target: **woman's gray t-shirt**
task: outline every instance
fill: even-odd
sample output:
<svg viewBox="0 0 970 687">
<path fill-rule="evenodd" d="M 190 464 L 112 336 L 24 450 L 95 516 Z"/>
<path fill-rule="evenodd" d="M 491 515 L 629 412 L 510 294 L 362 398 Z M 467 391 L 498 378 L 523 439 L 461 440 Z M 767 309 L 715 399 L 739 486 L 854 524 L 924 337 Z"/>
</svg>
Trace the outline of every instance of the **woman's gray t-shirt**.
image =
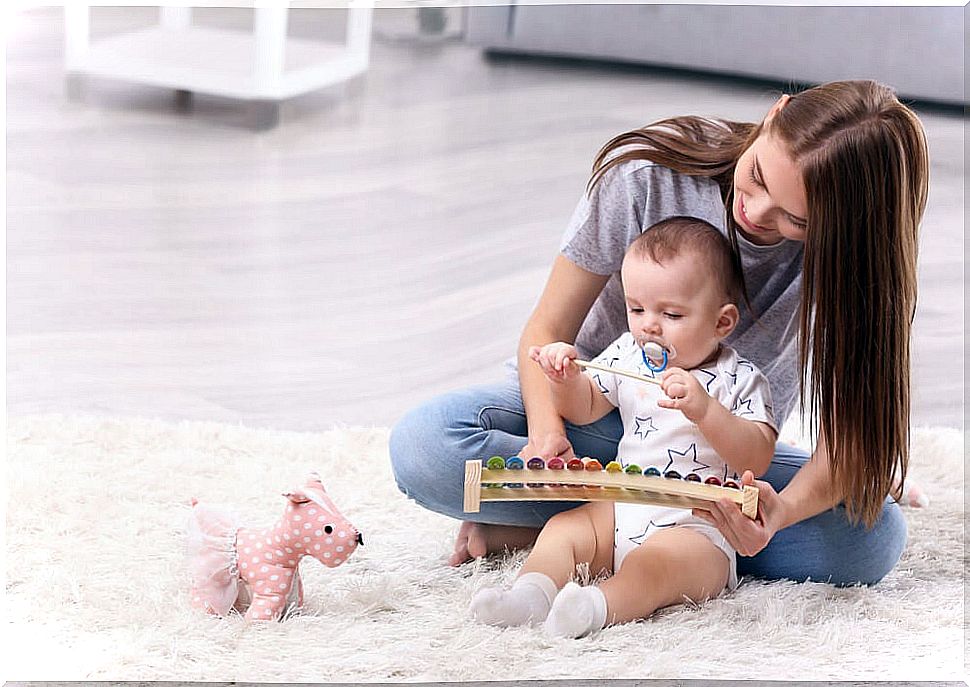
<svg viewBox="0 0 970 687">
<path fill-rule="evenodd" d="M 576 343 L 578 351 L 588 359 L 598 354 L 628 328 L 619 272 L 626 249 L 641 233 L 662 219 L 678 215 L 694 216 L 706 220 L 725 234 L 725 208 L 717 183 L 708 178 L 685 175 L 646 160 L 634 160 L 619 164 L 608 171 L 588 196 L 584 194 L 571 219 L 561 244 L 561 253 L 583 269 L 610 278 L 581 327 Z M 739 235 L 738 240 L 745 282 L 751 304 L 759 318 L 756 323 L 747 308 L 739 304 L 741 316 L 736 329 L 725 341 L 742 356 L 751 360 L 768 378 L 778 427 L 784 423 L 797 401 L 799 374 L 796 336 L 802 277 L 803 243 L 787 240 L 768 246 L 755 245 Z"/>
</svg>

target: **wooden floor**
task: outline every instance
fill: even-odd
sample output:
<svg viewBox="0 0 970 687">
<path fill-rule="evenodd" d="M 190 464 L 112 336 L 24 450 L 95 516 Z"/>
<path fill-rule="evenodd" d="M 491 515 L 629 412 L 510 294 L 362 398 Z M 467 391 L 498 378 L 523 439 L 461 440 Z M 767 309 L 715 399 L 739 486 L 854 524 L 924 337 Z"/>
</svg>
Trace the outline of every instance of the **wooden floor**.
<svg viewBox="0 0 970 687">
<path fill-rule="evenodd" d="M 414 30 L 413 10 L 378 10 L 371 68 L 362 80 L 287 102 L 279 128 L 258 134 L 248 127 L 247 109 L 232 101 L 198 96 L 192 113 L 176 113 L 165 90 L 105 81 L 87 81 L 81 102 L 64 98 L 61 12 L 47 9 L 17 15 L 7 35 L 7 408 L 10 415 L 51 412 L 113 414 L 224 421 L 310 431 L 347 424 L 387 426 L 419 400 L 458 386 L 497 379 L 542 285 L 563 229 L 582 191 L 593 154 L 612 135 L 662 117 L 693 112 L 749 120 L 762 116 L 777 94 L 771 86 L 648 70 L 525 60 L 488 60 L 475 48 L 456 41 L 420 42 L 387 38 Z M 964 119 L 959 113 L 922 109 L 932 154 L 932 191 L 922 234 L 920 303 L 915 330 L 915 424 L 963 426 Z M 151 20 L 148 9 L 98 9 L 93 28 L 102 33 Z M 340 24 L 339 12 L 301 13 L 295 31 L 333 33 Z M 210 11 L 205 20 L 245 25 L 245 14 Z"/>
</svg>

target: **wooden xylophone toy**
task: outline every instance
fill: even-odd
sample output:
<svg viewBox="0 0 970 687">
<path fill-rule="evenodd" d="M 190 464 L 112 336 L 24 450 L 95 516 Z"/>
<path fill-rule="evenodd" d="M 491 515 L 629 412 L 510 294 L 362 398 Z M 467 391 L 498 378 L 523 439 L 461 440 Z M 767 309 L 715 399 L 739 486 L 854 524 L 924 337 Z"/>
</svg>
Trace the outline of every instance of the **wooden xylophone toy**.
<svg viewBox="0 0 970 687">
<path fill-rule="evenodd" d="M 742 487 L 732 480 L 722 484 L 716 477 L 710 477 L 703 483 L 695 473 L 684 477 L 672 470 L 663 474 L 656 468 L 643 469 L 633 464 L 624 467 L 614 460 L 604 467 L 594 458 L 551 459 L 547 463 L 538 457 L 529 459 L 527 463 L 517 456 L 507 458 L 492 456 L 484 466 L 480 460 L 466 461 L 464 488 L 464 512 L 480 512 L 481 501 L 614 501 L 710 510 L 710 504 L 726 497 L 739 505 L 743 514 L 754 520 L 757 513 L 758 489 L 751 485 Z"/>
</svg>

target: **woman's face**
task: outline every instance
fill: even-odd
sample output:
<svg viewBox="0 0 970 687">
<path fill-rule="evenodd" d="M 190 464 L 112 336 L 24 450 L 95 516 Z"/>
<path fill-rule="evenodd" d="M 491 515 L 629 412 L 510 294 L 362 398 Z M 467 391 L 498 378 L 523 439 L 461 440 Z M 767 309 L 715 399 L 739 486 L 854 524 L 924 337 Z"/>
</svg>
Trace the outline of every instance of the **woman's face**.
<svg viewBox="0 0 970 687">
<path fill-rule="evenodd" d="M 733 215 L 743 235 L 752 242 L 758 244 L 769 244 L 776 243 L 784 238 L 799 241 L 805 241 L 807 212 L 807 199 L 802 175 L 779 139 L 766 129 L 739 158 L 734 175 L 734 198 Z"/>
</svg>

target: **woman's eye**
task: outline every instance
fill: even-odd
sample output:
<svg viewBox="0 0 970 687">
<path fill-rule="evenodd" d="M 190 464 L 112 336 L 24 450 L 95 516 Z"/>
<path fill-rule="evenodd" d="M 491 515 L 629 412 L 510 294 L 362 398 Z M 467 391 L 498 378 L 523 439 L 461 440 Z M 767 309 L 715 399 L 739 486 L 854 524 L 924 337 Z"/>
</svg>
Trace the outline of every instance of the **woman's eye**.
<svg viewBox="0 0 970 687">
<path fill-rule="evenodd" d="M 755 169 L 753 164 L 750 169 L 750 178 L 753 183 L 761 188 L 763 186 L 759 179 L 755 176 Z"/>
</svg>

